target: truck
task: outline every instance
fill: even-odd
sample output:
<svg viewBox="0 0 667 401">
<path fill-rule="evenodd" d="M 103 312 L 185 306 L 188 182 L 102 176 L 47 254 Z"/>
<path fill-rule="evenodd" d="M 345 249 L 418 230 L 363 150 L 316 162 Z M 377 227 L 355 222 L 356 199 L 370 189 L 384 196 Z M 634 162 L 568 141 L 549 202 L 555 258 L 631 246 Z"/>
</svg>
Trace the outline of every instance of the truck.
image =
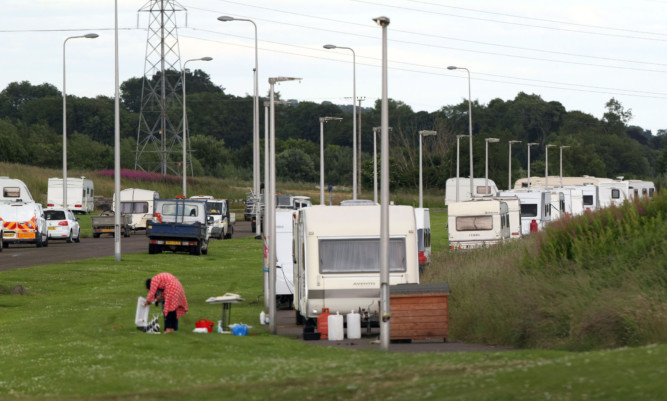
<svg viewBox="0 0 667 401">
<path fill-rule="evenodd" d="M 510 224 L 508 204 L 504 201 L 493 199 L 478 199 L 462 202 L 453 202 L 448 205 L 448 225 L 449 247 L 452 251 L 464 250 L 496 245 L 510 239 Z"/>
<path fill-rule="evenodd" d="M 188 252 L 193 255 L 207 254 L 213 218 L 206 212 L 206 201 L 177 198 L 175 199 L 155 199 L 153 205 L 153 217 L 147 222 L 146 235 L 149 240 L 148 254 L 156 254 L 168 250 L 174 252 Z"/>
<path fill-rule="evenodd" d="M 113 205 L 113 210 L 122 214 L 131 216 L 131 221 L 130 225 L 132 230 L 146 229 L 147 221 L 151 219 L 153 214 L 154 199 L 160 197 L 158 192 L 150 190 L 135 188 L 128 188 L 120 191 L 120 207 L 117 203 L 116 194 L 114 194 Z"/>
<path fill-rule="evenodd" d="M 108 234 L 115 235 L 115 223 L 116 221 L 115 212 L 107 211 L 97 216 L 91 216 L 91 224 L 94 238 L 99 238 L 103 234 Z M 130 237 L 132 217 L 128 215 L 121 215 L 121 232 L 124 237 Z"/>
<path fill-rule="evenodd" d="M 294 221 L 294 243 L 292 248 L 294 261 L 294 299 L 293 304 L 296 314 L 296 321 L 312 324 L 322 312 L 322 308 L 328 308 L 331 313 L 347 313 L 352 310 L 360 312 L 362 322 L 374 325 L 378 323 L 380 292 L 380 243 L 381 205 L 337 206 L 317 205 L 296 210 Z M 412 206 L 390 205 L 389 213 L 389 284 L 419 283 L 419 271 L 415 215 Z"/>
<path fill-rule="evenodd" d="M 226 199 L 216 199 L 212 196 L 206 195 L 197 195 L 195 196 L 191 196 L 190 199 L 206 201 L 206 206 L 208 214 L 213 217 L 214 221 L 211 232 L 211 237 L 219 239 L 231 239 L 234 231 L 235 215 L 236 214 L 229 211 L 229 201 Z"/>
<path fill-rule="evenodd" d="M 67 177 L 67 209 L 71 209 L 73 213 L 84 214 L 94 211 L 94 186 L 93 181 L 83 176 L 79 178 L 71 177 Z M 63 208 L 63 178 L 49 178 L 47 192 L 47 208 Z"/>
<path fill-rule="evenodd" d="M 48 246 L 48 231 L 43 209 L 41 204 L 35 202 L 29 190 L 23 181 L 4 176 L 0 178 L 0 219 L 3 223 L 2 242 L 2 247 L 6 248 L 11 244 L 35 244 L 37 247 Z"/>
</svg>

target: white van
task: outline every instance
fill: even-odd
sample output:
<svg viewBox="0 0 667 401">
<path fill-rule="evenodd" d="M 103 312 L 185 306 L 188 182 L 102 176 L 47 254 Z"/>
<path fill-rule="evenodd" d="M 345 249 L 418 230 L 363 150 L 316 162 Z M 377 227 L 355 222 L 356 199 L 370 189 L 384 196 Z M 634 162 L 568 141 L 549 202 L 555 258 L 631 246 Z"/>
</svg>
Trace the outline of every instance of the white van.
<svg viewBox="0 0 667 401">
<path fill-rule="evenodd" d="M 515 196 L 519 198 L 521 205 L 521 231 L 522 235 L 529 235 L 531 232 L 531 224 L 536 224 L 538 231 L 542 231 L 551 220 L 551 191 L 536 189 L 529 190 L 500 191 L 500 196 Z"/>
<path fill-rule="evenodd" d="M 76 178 L 67 177 L 67 199 L 68 207 L 72 212 L 85 214 L 94 211 L 94 186 L 93 181 L 84 177 Z M 47 192 L 47 208 L 63 208 L 63 178 L 49 178 Z"/>
<path fill-rule="evenodd" d="M 120 208 L 116 203 L 116 196 L 114 193 L 113 206 L 114 211 L 119 211 L 124 215 L 131 215 L 131 222 L 130 226 L 132 230 L 145 229 L 147 221 L 152 220 L 153 216 L 154 199 L 159 198 L 159 193 L 155 191 L 135 188 L 129 188 L 120 191 Z"/>
<path fill-rule="evenodd" d="M 297 321 L 316 318 L 325 307 L 332 313 L 347 313 L 353 310 L 362 312 L 362 319 L 377 320 L 380 295 L 380 205 L 344 206 L 331 206 L 317 205 L 298 210 L 295 217 L 294 260 L 294 307 L 297 312 Z M 415 215 L 412 206 L 393 206 L 389 207 L 390 252 L 389 261 L 390 285 L 419 282 L 419 274 Z"/>
<path fill-rule="evenodd" d="M 449 246 L 450 250 L 462 250 L 478 248 L 498 244 L 510 239 L 509 216 L 507 203 L 500 200 L 488 199 L 451 203 L 448 207 L 448 224 Z"/>
<path fill-rule="evenodd" d="M 233 234 L 235 219 L 235 214 L 229 212 L 229 201 L 226 199 L 216 199 L 208 195 L 198 195 L 194 196 L 191 196 L 190 199 L 197 200 L 202 200 L 206 201 L 206 210 L 209 216 L 213 217 L 214 222 L 211 228 L 211 237 L 219 239 L 231 239 Z"/>
<path fill-rule="evenodd" d="M 418 250 L 419 270 L 422 274 L 430 262 L 431 258 L 431 235 L 430 214 L 430 210 L 427 208 L 414 208 L 416 225 L 417 232 Z"/>
<path fill-rule="evenodd" d="M 486 183 L 486 178 L 473 178 L 473 195 L 471 198 L 470 187 L 470 179 L 459 177 L 458 182 L 459 202 L 465 201 L 480 197 L 497 195 L 498 189 L 494 181 L 490 179 L 488 181 L 488 187 L 485 187 Z M 456 196 L 457 188 L 457 178 L 449 178 L 446 182 L 445 205 L 449 205 L 450 202 L 457 202 Z"/>
<path fill-rule="evenodd" d="M 14 179 L 4 176 L 0 180 L 0 220 L 3 224 L 2 237 L 2 247 L 6 248 L 11 244 L 34 244 L 38 247 L 44 246 L 48 246 L 48 230 L 44 216 L 44 212 L 41 204 L 35 202 L 24 182 L 18 179 Z"/>
</svg>

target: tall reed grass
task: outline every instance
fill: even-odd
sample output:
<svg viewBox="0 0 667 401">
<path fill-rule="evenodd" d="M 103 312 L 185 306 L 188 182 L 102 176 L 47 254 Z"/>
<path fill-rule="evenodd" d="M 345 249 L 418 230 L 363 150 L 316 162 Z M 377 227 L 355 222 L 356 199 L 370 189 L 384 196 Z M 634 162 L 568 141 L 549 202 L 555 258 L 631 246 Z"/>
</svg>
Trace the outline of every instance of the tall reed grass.
<svg viewBox="0 0 667 401">
<path fill-rule="evenodd" d="M 667 212 L 667 198 L 663 192 L 650 200 L 641 200 L 553 223 L 544 231 L 502 246 L 465 253 L 442 253 L 435 255 L 432 266 L 422 278 L 423 282 L 448 281 L 452 289 L 450 301 L 450 330 L 453 338 L 464 341 L 502 344 L 517 347 L 543 347 L 581 350 L 667 342 L 667 225 L 665 220 Z"/>
</svg>

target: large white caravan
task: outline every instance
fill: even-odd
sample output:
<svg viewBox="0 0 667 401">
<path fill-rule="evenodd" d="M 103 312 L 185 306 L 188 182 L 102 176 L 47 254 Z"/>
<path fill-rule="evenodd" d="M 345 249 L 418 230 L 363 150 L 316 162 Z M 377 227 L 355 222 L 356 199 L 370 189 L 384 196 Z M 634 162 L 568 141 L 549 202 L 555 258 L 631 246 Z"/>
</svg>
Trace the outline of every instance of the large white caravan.
<svg viewBox="0 0 667 401">
<path fill-rule="evenodd" d="M 294 264 L 292 248 L 293 246 L 293 222 L 296 211 L 287 209 L 277 209 L 276 212 L 276 264 L 276 296 L 284 301 L 289 305 L 292 303 L 292 299 L 294 292 Z"/>
<path fill-rule="evenodd" d="M 3 235 L 2 247 L 6 248 L 9 244 L 24 243 L 28 243 L 37 245 L 37 247 L 48 246 L 48 233 L 42 205 L 34 201 L 27 187 L 23 181 L 3 176 L 0 180 L 0 220 L 3 224 L 2 237 Z"/>
<path fill-rule="evenodd" d="M 521 203 L 518 197 L 514 196 L 498 196 L 493 198 L 502 201 L 506 203 L 508 207 L 510 238 L 513 239 L 521 238 Z"/>
<path fill-rule="evenodd" d="M 26 203 L 35 202 L 29 190 L 23 181 L 5 176 L 0 176 L 0 204 Z"/>
<path fill-rule="evenodd" d="M 510 239 L 509 216 L 508 207 L 506 202 L 494 199 L 484 199 L 461 202 L 453 202 L 448 205 L 448 222 L 449 244 L 450 250 L 463 250 L 495 245 Z"/>
<path fill-rule="evenodd" d="M 88 213 L 94 210 L 94 186 L 93 181 L 84 177 L 76 178 L 67 177 L 67 197 L 68 209 L 75 213 Z M 47 201 L 47 207 L 52 208 L 63 208 L 63 178 L 48 178 Z"/>
<path fill-rule="evenodd" d="M 498 189 L 494 181 L 490 179 L 488 181 L 488 186 L 486 186 L 487 180 L 484 178 L 473 178 L 473 195 L 471 198 L 470 183 L 470 178 L 464 178 L 460 177 L 458 180 L 458 187 L 456 178 L 449 178 L 446 182 L 445 204 L 447 205 L 451 202 L 460 202 L 470 200 L 473 198 L 496 195 L 498 193 Z M 459 195 L 457 201 L 457 187 Z"/>
<path fill-rule="evenodd" d="M 115 212 L 119 211 L 124 215 L 130 215 L 132 220 L 130 226 L 134 230 L 141 229 L 145 229 L 147 221 L 153 219 L 153 203 L 154 199 L 159 198 L 159 193 L 155 191 L 135 188 L 128 188 L 120 191 L 120 208 L 116 203 L 116 196 L 114 193 L 113 208 Z"/>
<path fill-rule="evenodd" d="M 531 224 L 537 226 L 538 231 L 544 229 L 547 223 L 551 222 L 551 192 L 534 188 L 533 190 L 523 190 L 501 191 L 499 196 L 515 196 L 519 198 L 521 205 L 521 229 L 522 235 L 528 235 L 531 231 Z"/>
<path fill-rule="evenodd" d="M 359 206 L 312 206 L 296 211 L 294 249 L 295 270 L 294 275 L 294 306 L 298 317 L 309 319 L 317 317 L 325 307 L 332 313 L 346 313 L 352 310 L 363 312 L 362 316 L 377 317 L 380 297 L 380 205 L 363 205 Z M 419 273 L 415 217 L 413 208 L 409 206 L 389 206 L 389 254 L 390 285 L 419 282 Z"/>
<path fill-rule="evenodd" d="M 600 204 L 600 208 L 608 207 L 612 205 L 620 205 L 624 202 L 629 199 L 629 185 L 628 181 L 605 179 L 600 179 L 598 186 Z"/>
</svg>

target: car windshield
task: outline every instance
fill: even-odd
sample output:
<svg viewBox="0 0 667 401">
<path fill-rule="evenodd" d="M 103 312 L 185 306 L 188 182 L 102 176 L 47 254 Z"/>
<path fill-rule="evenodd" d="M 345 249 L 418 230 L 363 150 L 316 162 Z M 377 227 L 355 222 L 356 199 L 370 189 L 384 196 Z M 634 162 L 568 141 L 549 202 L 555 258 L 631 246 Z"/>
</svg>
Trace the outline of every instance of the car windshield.
<svg viewBox="0 0 667 401">
<path fill-rule="evenodd" d="M 46 212 L 45 210 L 45 216 L 46 220 L 66 220 L 64 211 L 51 210 L 47 210 Z"/>
</svg>

